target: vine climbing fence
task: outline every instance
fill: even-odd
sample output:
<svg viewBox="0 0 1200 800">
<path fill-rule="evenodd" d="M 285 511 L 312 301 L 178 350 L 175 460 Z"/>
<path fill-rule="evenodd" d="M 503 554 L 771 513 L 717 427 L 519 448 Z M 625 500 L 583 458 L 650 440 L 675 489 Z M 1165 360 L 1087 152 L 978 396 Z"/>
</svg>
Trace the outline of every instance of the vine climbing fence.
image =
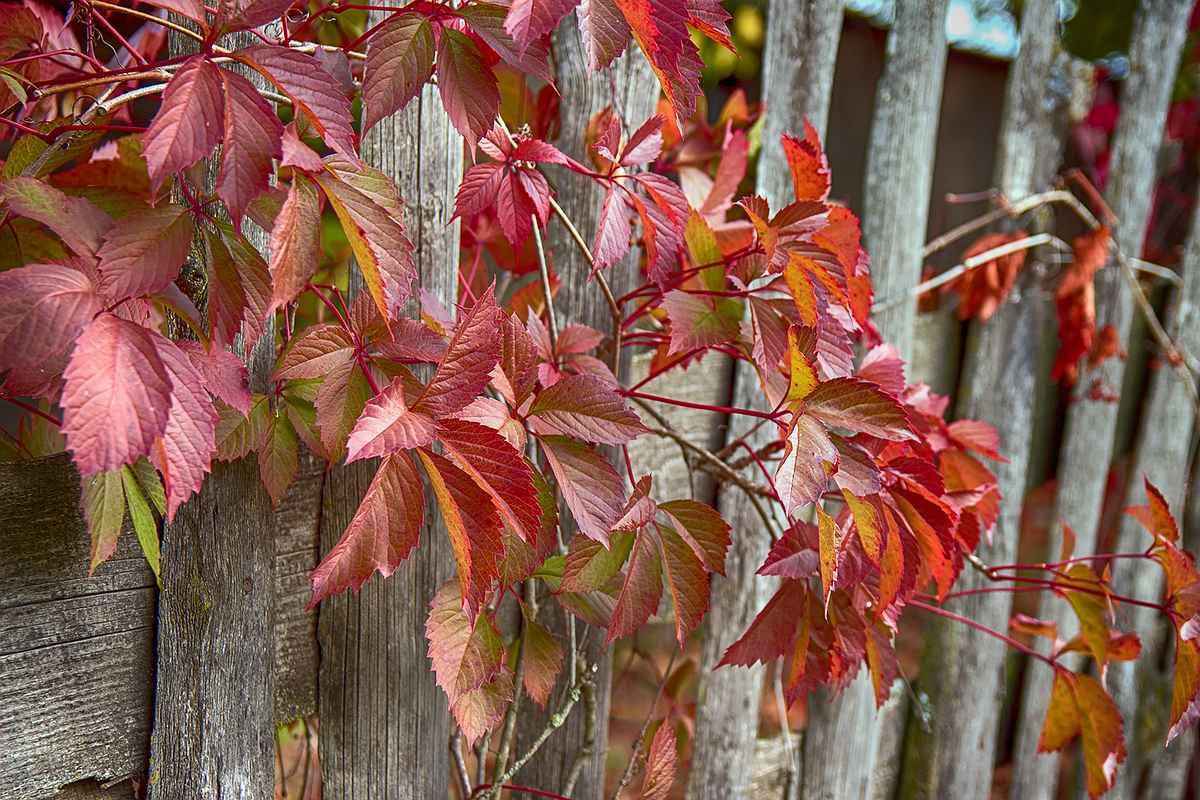
<svg viewBox="0 0 1200 800">
<path fill-rule="evenodd" d="M 1195 469 L 1196 397 L 1193 354 L 1200 353 L 1200 222 L 1177 225 L 1153 251 L 1177 255 L 1167 267 L 1141 259 L 1162 170 L 1164 131 L 1192 11 L 1189 0 L 1142 0 L 1138 5 L 1103 190 L 1069 169 L 1081 159 L 1071 134 L 1091 107 L 1095 71 L 1066 54 L 1058 40 L 1059 0 L 1022 2 L 1019 52 L 1010 62 L 947 50 L 947 0 L 899 3 L 889 31 L 846 16 L 837 0 L 772 0 L 768 12 L 762 99 L 768 108 L 756 188 L 775 208 L 791 189 L 777 135 L 812 124 L 827 144 L 835 197 L 860 213 L 876 291 L 875 322 L 920 378 L 947 397 L 951 415 L 995 424 L 1008 461 L 995 465 L 1003 495 L 996 529 L 960 582 L 951 611 L 1001 631 L 1015 612 L 1054 620 L 1065 633 L 1074 623 L 1007 593 L 987 593 L 987 564 L 1053 559 L 1069 535 L 1077 553 L 1136 551 L 1138 531 L 1104 511 L 1142 502 L 1142 474 L 1163 489 L 1193 553 L 1200 540 L 1200 472 Z M 88 578 L 89 549 L 75 469 L 65 456 L 0 465 L 0 795 L 7 798 L 266 797 L 276 784 L 274 727 L 299 717 L 317 718 L 324 798 L 443 797 L 450 791 L 453 725 L 425 663 L 424 629 L 429 597 L 453 572 L 446 548 L 426 547 L 391 576 L 308 611 L 310 571 L 338 539 L 371 478 L 358 464 L 330 469 L 304 456 L 298 478 L 273 512 L 249 464 L 225 465 L 162 534 L 165 591 L 159 591 L 130 531 L 110 561 Z M 631 446 L 632 461 L 675 490 L 714 500 L 738 533 L 694 652 L 698 682 L 687 777 L 675 789 L 690 798 L 1056 797 L 1084 791 L 1072 756 L 1035 752 L 1050 693 L 1050 671 L 1025 670 L 1021 654 L 962 622 L 933 617 L 912 632 L 907 672 L 880 708 L 865 673 L 838 696 L 816 694 L 782 730 L 761 724 L 759 709 L 773 704 L 772 668 L 713 669 L 773 592 L 756 572 L 772 542 L 746 497 L 657 438 Z M 407 109 L 373 128 L 360 149 L 363 160 L 394 178 L 405 198 L 422 288 L 449 303 L 455 299 L 460 230 L 450 215 L 464 164 L 460 140 L 429 85 Z M 1170 638 L 1152 633 L 1160 619 L 1130 618 L 1151 657 L 1110 667 L 1109 680 L 1126 721 L 1128 757 L 1113 796 L 1163 798 L 1197 796 L 1193 732 L 1163 748 L 1168 691 L 1161 672 Z M 574 25 L 555 33 L 563 151 L 581 159 L 586 122 L 608 105 L 635 122 L 653 114 L 658 87 L 640 52 L 631 49 L 603 74 L 588 74 Z M 573 787 L 573 797 L 603 796 L 613 668 L 597 639 L 585 651 L 596 671 L 577 712 L 520 773 L 526 786 Z M 686 398 L 710 410 L 646 404 L 656 428 L 680 432 L 714 450 L 747 433 L 743 423 L 710 409 L 755 404 L 755 375 L 713 356 L 686 371 L 649 380 L 646 393 Z M 1120 343 L 1067 384 L 1054 370 L 1061 264 L 1072 240 L 1098 225 L 1110 228 L 1115 245 L 1095 274 L 1096 331 Z M 561 228 L 546 243 L 559 257 L 558 316 L 603 330 L 612 323 L 603 298 L 583 287 L 591 270 Z M 593 187 L 564 188 L 556 199 L 581 229 L 594 230 L 600 204 Z M 1159 583 L 1116 569 L 1115 585 L 1123 594 L 1158 599 Z M 1008 261 L 1020 258 L 1007 298 L 981 313 Z M 519 722 L 516 740 L 534 738 L 547 721 L 535 711 Z M 550 616 L 544 624 L 565 639 L 569 621 Z M 649 371 L 648 359 L 625 365 L 635 376 Z"/>
</svg>

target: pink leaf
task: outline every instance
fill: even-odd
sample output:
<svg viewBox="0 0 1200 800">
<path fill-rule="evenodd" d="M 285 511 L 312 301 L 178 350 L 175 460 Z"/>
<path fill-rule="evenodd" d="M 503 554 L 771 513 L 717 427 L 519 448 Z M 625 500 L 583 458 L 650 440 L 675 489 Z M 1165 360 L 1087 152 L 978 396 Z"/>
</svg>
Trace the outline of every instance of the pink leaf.
<svg viewBox="0 0 1200 800">
<path fill-rule="evenodd" d="M 644 531 L 635 537 L 627 568 L 626 576 L 618 596 L 606 637 L 606 642 L 610 643 L 619 638 L 630 635 L 643 625 L 657 609 L 662 594 L 662 570 L 660 558 L 653 535 Z"/>
<path fill-rule="evenodd" d="M 623 398 L 603 380 L 589 375 L 570 375 L 539 393 L 529 411 L 530 418 L 537 421 L 537 429 L 539 433 L 561 434 L 591 442 L 609 444 L 625 444 L 647 430 Z"/>
<path fill-rule="evenodd" d="M 357 158 L 350 116 L 350 101 L 319 60 L 289 47 L 263 44 L 237 50 L 234 57 L 258 71 L 293 102 L 298 112 L 306 116 L 330 147 L 348 157 Z"/>
<path fill-rule="evenodd" d="M 151 331 L 107 313 L 101 313 L 82 334 L 64 374 L 65 384 L 61 403 L 64 410 L 62 430 L 79 471 L 85 476 L 118 468 L 150 453 L 151 447 L 166 427 L 172 402 L 171 381 L 159 355 Z"/>
<path fill-rule="evenodd" d="M 210 470 L 212 457 L 216 450 L 216 432 L 217 414 L 205 389 L 205 380 L 187 355 L 173 343 L 155 333 L 150 333 L 151 338 L 172 385 L 170 411 L 165 429 L 151 451 L 151 459 L 162 474 L 167 498 L 167 519 L 172 520 L 180 505 L 199 489 Z"/>
<path fill-rule="evenodd" d="M 668 720 L 664 720 L 659 726 L 652 741 L 647 760 L 642 788 L 638 800 L 667 800 L 676 777 L 678 766 L 677 740 L 674 729 Z"/>
<path fill-rule="evenodd" d="M 624 258 L 630 248 L 630 228 L 628 214 L 621 192 L 614 186 L 610 186 L 606 194 L 602 205 L 593 248 L 593 269 L 600 270 L 606 269 Z"/>
<path fill-rule="evenodd" d="M 251 397 L 247 384 L 248 374 L 246 367 L 239 357 L 232 352 L 221 347 L 206 351 L 198 342 L 183 340 L 176 345 L 185 352 L 200 374 L 209 393 L 245 415 L 249 413 Z"/>
<path fill-rule="evenodd" d="M 607 68 L 627 47 L 630 37 L 630 29 L 615 0 L 583 0 L 577 11 L 580 35 L 587 53 L 589 69 L 597 71 Z"/>
<path fill-rule="evenodd" d="M 204 56 L 193 56 L 182 65 L 168 84 L 158 112 L 143 138 L 143 149 L 153 190 L 156 194 L 164 178 L 190 166 L 209 154 L 221 139 L 224 115 L 220 69 Z"/>
<path fill-rule="evenodd" d="M 275 222 L 270 239 L 270 269 L 273 287 L 270 311 L 278 308 L 295 299 L 302 291 L 318 267 L 320 251 L 320 205 L 318 192 L 312 180 L 300 173 L 294 173 L 287 198 Z"/>
<path fill-rule="evenodd" d="M 59 374 L 66 365 L 69 352 L 79 335 L 103 306 L 89 277 L 82 272 L 65 266 L 35 264 L 0 272 L 0 294 L 8 305 L 0 318 L 0 375 L 7 372 L 6 383 L 28 388 L 41 386 Z"/>
<path fill-rule="evenodd" d="M 404 13 L 392 17 L 369 41 L 364 71 L 363 94 L 365 110 L 363 130 L 367 131 L 380 120 L 404 108 L 411 99 L 417 95 L 432 73 L 435 45 L 432 27 L 425 17 L 417 13 Z"/>
<path fill-rule="evenodd" d="M 235 226 L 240 227 L 242 217 L 251 200 L 267 187 L 273 158 L 281 158 L 282 152 L 280 139 L 283 128 L 273 108 L 248 80 L 228 70 L 221 70 L 225 99 L 225 124 L 221 163 L 216 179 L 217 193 L 225 203 Z"/>
<path fill-rule="evenodd" d="M 622 515 L 625 503 L 622 480 L 610 464 L 593 449 L 579 442 L 564 437 L 549 436 L 540 438 L 543 451 L 558 483 L 559 487 L 580 531 L 585 535 L 600 542 L 606 542 L 614 524 Z"/>
<path fill-rule="evenodd" d="M 123 299 L 156 293 L 170 285 L 178 275 L 191 247 L 194 224 L 186 209 L 178 205 L 163 204 L 156 207 L 132 211 L 121 217 L 105 235 L 98 256 L 102 290 L 113 299 Z"/>
<path fill-rule="evenodd" d="M 564 16 L 577 5 L 577 0 L 514 0 L 509 9 L 504 27 L 513 38 L 519 48 L 523 49 L 531 42 L 553 31 Z"/>
<path fill-rule="evenodd" d="M 489 288 L 457 325 L 445 352 L 424 392 L 414 405 L 414 409 L 439 417 L 449 416 L 465 407 L 480 394 L 489 382 L 491 373 L 499 362 L 501 338 L 499 332 L 501 316 L 494 297 L 493 291 Z"/>
<path fill-rule="evenodd" d="M 404 303 L 412 293 L 412 286 L 417 274 L 413 247 L 403 222 L 403 205 L 396 187 L 388 177 L 377 170 L 336 157 L 325 160 L 327 172 L 316 176 L 341 222 L 372 298 L 380 312 L 388 320 L 402 318 Z"/>
<path fill-rule="evenodd" d="M 70 196 L 42 180 L 32 177 L 12 177 L 0 183 L 0 203 L 6 204 L 13 213 L 36 221 L 47 227 L 59 236 L 67 246 L 80 255 L 94 256 L 101 245 L 103 235 L 113 223 L 108 215 L 84 198 Z"/>
<path fill-rule="evenodd" d="M 797 418 L 787 437 L 787 448 L 775 476 L 775 483 L 786 511 L 791 514 L 819 499 L 838 463 L 839 454 L 824 429 L 815 419 L 802 415 Z"/>
<path fill-rule="evenodd" d="M 405 401 L 403 378 L 397 377 L 390 385 L 369 401 L 350 435 L 347 445 L 347 462 L 384 455 L 405 449 L 410 449 L 431 444 L 436 432 L 433 420 L 426 414 L 408 407 Z"/>
</svg>

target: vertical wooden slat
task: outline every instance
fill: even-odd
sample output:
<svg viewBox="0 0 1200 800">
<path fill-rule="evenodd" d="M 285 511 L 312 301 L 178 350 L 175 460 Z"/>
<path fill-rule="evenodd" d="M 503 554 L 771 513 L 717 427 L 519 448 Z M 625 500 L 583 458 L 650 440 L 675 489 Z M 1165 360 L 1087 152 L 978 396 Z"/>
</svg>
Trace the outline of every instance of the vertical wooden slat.
<svg viewBox="0 0 1200 800">
<path fill-rule="evenodd" d="M 428 491 L 420 545 L 389 579 L 371 579 L 358 595 L 344 594 L 325 601 L 319 613 L 320 669 L 320 751 L 326 800 L 441 797 L 447 790 L 449 771 L 448 744 L 451 728 L 446 697 L 436 686 L 426 654 L 424 627 L 429 603 L 439 585 L 453 576 L 452 554 L 433 496 Z M 436 87 L 427 86 L 403 111 L 376 124 L 362 140 L 363 160 L 394 179 L 406 204 L 405 221 L 415 249 L 420 286 L 451 308 L 455 302 L 459 226 L 450 222 L 454 195 L 463 171 L 463 145 L 443 109 Z M 375 460 L 333 468 L 325 483 L 321 515 L 321 547 L 326 553 L 342 535 L 378 466 Z"/>
<path fill-rule="evenodd" d="M 878 85 L 875 113 L 869 143 L 863 215 L 863 240 L 872 261 L 872 279 L 881 308 L 873 317 L 884 339 L 894 344 L 905 361 L 912 356 L 916 306 L 907 296 L 919 279 L 933 170 L 934 152 L 946 59 L 945 23 L 947 0 L 917 3 L 897 3 L 895 23 L 889 36 L 884 72 Z M 863 673 L 838 697 L 823 704 L 818 696 L 810 700 L 810 720 L 804 739 L 802 797 L 852 797 L 869 792 L 887 794 L 886 788 L 870 786 L 883 730 L 877 723 L 869 678 Z"/>
<path fill-rule="evenodd" d="M 1105 196 L 1117 219 L 1113 234 L 1116 243 L 1129 256 L 1138 256 L 1145 233 L 1155 178 L 1155 166 L 1170 96 L 1186 31 L 1191 0 L 1144 0 L 1136 16 L 1130 50 L 1130 72 L 1121 91 L 1122 109 L 1113 145 L 1111 175 Z M 1093 382 L 1115 392 L 1121 390 L 1125 362 L 1112 357 L 1093 369 L 1082 368 L 1068 412 L 1058 471 L 1058 491 L 1055 520 L 1075 530 L 1077 554 L 1092 553 L 1095 547 L 1102 502 L 1113 450 L 1118 405 L 1088 397 Z M 1048 702 L 1052 672 L 1033 663 L 1027 671 L 1021 705 L 1013 787 L 1014 797 L 1054 797 L 1057 784 L 1057 755 L 1037 756 L 1036 747 Z M 1118 266 L 1111 261 L 1096 276 L 1097 329 L 1111 324 L 1123 342 L 1129 334 L 1133 300 Z M 1065 637 L 1076 627 L 1068 608 L 1059 598 L 1043 597 L 1040 616 L 1057 621 Z M 1058 553 L 1062 530 L 1056 526 L 1051 535 L 1050 553 Z"/>
<path fill-rule="evenodd" d="M 885 340 L 894 345 L 906 361 L 911 357 L 917 303 L 897 301 L 906 298 L 919 280 L 933 171 L 934 151 L 946 58 L 945 19 L 948 0 L 933 0 L 929 2 L 897 3 L 895 24 L 888 38 L 885 69 L 877 89 L 875 114 L 869 143 L 862 224 L 864 243 L 871 258 L 871 274 L 879 309 L 873 317 Z"/>
<path fill-rule="evenodd" d="M 159 598 L 155 714 L 152 728 L 148 795 L 152 800 L 268 796 L 274 787 L 274 543 L 276 525 L 271 503 L 261 483 L 253 456 L 228 464 L 216 463 L 199 493 L 180 508 L 174 521 L 162 526 L 162 588 Z M 274 338 L 270 324 L 249 359 L 251 390 L 263 392 L 272 367 Z M 173 56 L 194 50 L 195 42 L 172 33 L 170 47 Z M 255 226 L 247 226 L 247 237 L 261 253 L 266 251 L 267 235 Z M 234 47 L 249 41 L 249 34 L 238 34 L 228 43 Z M 215 175 L 215 161 L 210 161 L 204 180 L 210 183 Z M 261 76 L 246 74 L 262 86 Z M 193 258 L 204 257 L 194 248 Z"/>
<path fill-rule="evenodd" d="M 930 621 L 918 686 L 929 718 L 914 715 L 909 726 L 900 796 L 904 798 L 985 797 L 990 791 L 1005 682 L 1004 667 L 1007 650 L 1003 642 L 958 623 L 940 619 Z M 972 324 L 968 345 L 968 355 L 957 405 L 958 416 L 984 420 L 996 426 L 1007 462 L 993 464 L 1003 496 L 1000 517 L 990 543 L 980 543 L 979 556 L 989 563 L 1011 563 L 1015 558 L 1030 449 L 1038 368 L 1038 334 L 1049 305 L 1032 266 L 1027 267 L 1016 290 L 988 322 Z M 1007 199 L 1017 200 L 1047 186 L 1060 161 L 1064 81 L 1055 76 L 1058 0 L 1027 0 L 1022 16 L 1020 50 L 1009 74 L 994 182 Z M 953 610 L 997 630 L 1005 631 L 1013 600 L 1008 593 L 988 593 L 953 602 Z M 955 585 L 965 590 L 982 587 L 988 581 L 969 567 Z"/>
<path fill-rule="evenodd" d="M 1117 628 L 1135 631 L 1143 638 L 1143 656 L 1135 662 L 1112 664 L 1108 674 L 1109 685 L 1127 723 L 1129 756 L 1116 788 L 1123 795 L 1133 792 L 1144 770 L 1160 771 L 1159 761 L 1171 758 L 1161 750 L 1167 726 L 1167 708 L 1152 691 L 1165 688 L 1160 666 L 1163 653 L 1168 644 L 1167 627 L 1161 613 L 1140 607 L 1122 606 L 1119 611 Z M 1160 489 L 1173 511 L 1180 516 L 1184 500 L 1196 413 L 1186 377 L 1164 362 L 1154 371 L 1143 413 L 1138 445 L 1126 495 L 1126 505 L 1144 504 L 1143 476 L 1149 479 Z M 1183 285 L 1172 302 L 1167 329 L 1185 352 L 1200 352 L 1200 204 L 1196 207 L 1182 265 Z M 1158 600 L 1162 590 L 1161 570 L 1151 564 L 1130 560 L 1113 562 L 1113 588 L 1116 594 Z M 1149 539 L 1143 528 L 1129 516 L 1122 518 L 1114 552 L 1133 552 L 1145 549 Z M 1172 750 L 1191 744 L 1186 736 L 1173 745 Z"/>
<path fill-rule="evenodd" d="M 701 660 L 702 666 L 693 753 L 687 793 L 689 798 L 746 798 L 752 780 L 759 705 L 764 667 L 713 669 L 726 648 L 745 631 L 774 589 L 756 572 L 770 546 L 769 535 L 748 499 L 736 487 L 726 487 L 719 495 L 719 510 L 734 528 L 724 578 L 713 576 L 711 604 L 705 623 Z M 779 143 L 780 133 L 802 131 L 806 117 L 823 136 L 828 114 L 842 15 L 841 0 L 775 0 L 769 8 L 764 70 L 764 102 L 768 108 L 758 169 L 758 190 L 775 210 L 794 200 L 790 178 Z M 743 407 L 762 407 L 763 400 L 756 373 L 743 361 L 735 365 L 733 405 Z M 734 415 L 729 421 L 729 441 L 743 437 L 751 428 L 750 418 Z M 755 449 L 768 444 L 775 431 L 762 426 L 747 441 Z"/>
<path fill-rule="evenodd" d="M 570 13 L 555 35 L 556 80 L 561 96 L 561 130 L 557 145 L 567 154 L 588 164 L 584 135 L 591 116 L 609 106 L 623 119 L 627 135 L 654 113 L 659 93 L 658 85 L 641 51 L 634 44 L 603 73 L 591 72 L 581 41 L 576 16 Z M 584 757 L 573 798 L 598 798 L 603 795 L 611 676 L 611 651 L 603 645 L 603 632 L 591 629 L 584 640 L 584 624 L 577 620 L 575 624 L 587 663 L 597 665 L 594 686 L 594 726 L 590 724 L 587 703 L 579 703 L 564 723 L 520 772 L 517 783 L 560 792 L 569 779 L 586 740 L 594 739 L 590 753 Z M 611 312 L 595 280 L 588 279 L 592 268 L 576 247 L 564 226 L 552 220 L 547 229 L 547 254 L 562 282 L 554 300 L 559 325 L 575 322 L 589 325 L 605 333 L 613 329 Z M 594 236 L 603 195 L 593 184 L 576 176 L 558 172 L 554 177 L 557 201 L 588 242 Z M 519 717 L 517 754 L 546 727 L 547 714 L 526 702 Z M 566 649 L 568 645 L 568 622 L 557 603 L 544 603 L 539 612 L 539 622 L 546 624 Z M 637 277 L 636 262 L 626 261 L 611 268 L 607 274 L 614 293 L 619 296 L 632 287 Z M 569 511 L 560 511 L 564 540 L 572 533 Z M 629 358 L 625 355 L 622 372 L 628 374 Z M 557 690 L 561 693 L 567 678 L 562 676 Z M 608 360 L 605 344 L 600 355 Z M 551 699 L 551 711 L 560 700 Z"/>
</svg>

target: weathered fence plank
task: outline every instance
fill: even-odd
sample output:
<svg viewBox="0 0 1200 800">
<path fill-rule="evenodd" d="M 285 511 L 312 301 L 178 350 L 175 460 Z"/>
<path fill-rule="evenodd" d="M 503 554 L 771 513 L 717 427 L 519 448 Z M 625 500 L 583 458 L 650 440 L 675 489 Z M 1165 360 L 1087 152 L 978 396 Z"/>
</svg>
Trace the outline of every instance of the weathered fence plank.
<svg viewBox="0 0 1200 800">
<path fill-rule="evenodd" d="M 936 619 L 929 623 L 918 687 L 925 706 L 909 723 L 901 798 L 982 797 L 989 793 L 997 744 L 1000 709 L 1004 698 L 1006 646 L 998 640 L 950 620 Z M 1032 264 L 1024 272 L 1019 286 L 988 322 L 972 325 L 967 360 L 957 402 L 958 416 L 984 420 L 996 426 L 1007 462 L 993 464 L 1003 496 L 1001 514 L 990 545 L 982 542 L 977 553 L 988 563 L 1011 563 L 1016 553 L 1033 425 L 1041 320 L 1048 312 L 1048 302 Z M 1064 80 L 1055 77 L 1058 0 L 1029 0 L 1022 13 L 1020 51 L 1009 74 L 994 181 L 1006 198 L 1019 199 L 1048 185 L 1060 161 Z M 1000 631 L 1006 629 L 1012 602 L 1007 592 L 970 596 L 952 604 L 953 610 Z M 984 586 L 986 579 L 968 567 L 955 586 L 967 590 Z"/>
<path fill-rule="evenodd" d="M 386 797 L 407 799 L 444 796 L 449 782 L 448 744 L 451 728 L 446 697 L 437 687 L 426 656 L 425 624 L 429 603 L 440 584 L 454 576 L 452 555 L 433 495 L 428 492 L 420 545 L 389 579 L 374 578 L 357 594 L 342 594 L 324 601 L 319 611 L 320 671 L 320 749 L 325 800 Z M 452 308 L 456 298 L 459 226 L 450 222 L 454 193 L 463 172 L 463 143 L 443 110 L 436 87 L 428 86 L 402 112 L 380 122 L 363 138 L 363 160 L 394 179 L 407 205 L 405 219 L 415 249 L 420 286 Z M 325 481 L 320 518 L 322 552 L 327 552 L 340 539 L 378 465 L 373 461 L 332 468 Z"/>
<path fill-rule="evenodd" d="M 274 569 L 275 518 L 253 457 L 230 464 L 216 464 L 199 493 L 179 509 L 174 522 L 162 526 L 162 590 L 159 597 L 155 715 L 152 729 L 148 796 L 153 799 L 265 796 L 274 786 L 273 736 L 275 675 L 273 642 L 275 602 Z M 271 367 L 274 342 L 270 323 L 254 352 L 247 355 L 252 390 L 264 392 Z M 170 50 L 177 55 L 194 49 L 195 42 L 172 33 Z M 247 235 L 258 250 L 266 252 L 266 235 L 256 228 Z M 211 183 L 215 175 L 215 162 L 209 162 L 204 181 Z M 262 77 L 247 73 L 248 77 L 262 84 Z M 249 33 L 234 37 L 248 42 Z M 196 248 L 192 258 L 204 258 Z"/>
<path fill-rule="evenodd" d="M 1113 233 L 1115 243 L 1129 256 L 1139 255 L 1146 229 L 1155 178 L 1155 166 L 1191 4 L 1190 0 L 1144 0 L 1136 16 L 1130 50 L 1130 72 L 1121 91 L 1122 108 L 1113 144 L 1111 178 L 1104 196 L 1117 219 Z M 1076 553 L 1094 553 L 1103 497 L 1113 451 L 1118 404 L 1089 398 L 1094 381 L 1114 392 L 1121 391 L 1125 362 L 1111 357 L 1090 370 L 1084 363 L 1068 409 L 1058 471 L 1058 496 L 1049 552 L 1058 553 L 1062 524 L 1070 525 L 1076 534 Z M 1057 787 L 1058 756 L 1037 754 L 1036 747 L 1050 694 L 1051 672 L 1034 665 L 1027 671 L 1021 703 L 1013 787 L 1014 796 L 1031 798 L 1054 797 Z M 1097 330 L 1111 324 L 1122 342 L 1128 338 L 1134 303 L 1119 266 L 1112 260 L 1096 276 Z M 1068 608 L 1059 598 L 1044 596 L 1039 616 L 1057 621 L 1064 637 L 1076 628 Z"/>
<path fill-rule="evenodd" d="M 1167 725 L 1167 706 L 1157 700 L 1166 694 L 1167 678 L 1161 670 L 1163 652 L 1168 646 L 1167 626 L 1162 615 L 1153 609 L 1121 605 L 1118 612 L 1117 628 L 1137 632 L 1143 640 L 1143 655 L 1135 662 L 1122 662 L 1109 667 L 1108 683 L 1125 719 L 1129 757 L 1115 788 L 1121 796 L 1132 796 L 1144 772 L 1164 770 L 1163 761 L 1184 763 L 1188 760 L 1162 751 Z M 1173 511 L 1179 515 L 1184 503 L 1196 413 L 1188 383 L 1192 378 L 1164 362 L 1153 371 L 1147 400 L 1142 412 L 1139 439 L 1126 493 L 1126 505 L 1144 504 L 1143 476 L 1159 487 Z M 1183 285 L 1171 302 L 1167 330 L 1185 353 L 1200 353 L 1200 207 L 1198 203 L 1181 268 Z M 1158 601 L 1162 591 L 1162 576 L 1157 566 L 1134 560 L 1113 561 L 1113 591 L 1123 595 Z M 1128 515 L 1121 521 L 1114 552 L 1134 552 L 1145 549 L 1148 539 L 1144 529 Z M 1191 737 L 1181 737 L 1171 749 L 1190 749 Z"/>
<path fill-rule="evenodd" d="M 755 763 L 758 710 L 765 669 L 761 666 L 713 670 L 727 647 L 747 629 L 774 589 L 756 573 L 770 547 L 770 536 L 748 499 L 735 487 L 727 485 L 719 494 L 719 510 L 733 528 L 725 578 L 713 576 L 711 605 L 704 626 L 695 737 L 687 794 L 689 798 L 741 798 L 761 789 L 761 766 Z M 764 102 L 768 109 L 758 170 L 758 190 L 776 210 L 793 199 L 793 190 L 779 141 L 780 133 L 802 131 L 806 117 L 823 136 L 827 120 L 842 17 L 841 0 L 777 0 L 769 6 L 767 43 L 764 55 Z M 734 365 L 733 406 L 762 407 L 763 400 L 756 373 L 744 361 Z M 727 427 L 729 442 L 748 434 L 752 422 L 745 416 L 732 416 Z M 761 426 L 746 441 L 754 450 L 769 443 L 776 433 L 770 426 Z"/>
<path fill-rule="evenodd" d="M 912 357 L 916 305 L 908 295 L 919 280 L 933 171 L 934 153 L 946 59 L 945 23 L 947 4 L 944 0 L 921 3 L 897 3 L 895 24 L 888 38 L 886 62 L 878 88 L 869 144 L 863 214 L 863 242 L 872 259 L 872 278 L 878 305 L 873 317 L 884 339 L 892 343 L 906 361 Z M 870 681 L 863 673 L 840 696 L 825 704 L 815 698 L 810 704 L 810 720 L 804 739 L 801 797 L 847 797 L 888 790 L 870 785 L 883 730 L 877 723 Z"/>
<path fill-rule="evenodd" d="M 79 504 L 79 477 L 67 454 L 35 461 L 0 464 L 0 530 L 0 738 L 0 796 L 14 800 L 32 800 L 54 796 L 61 787 L 91 778 L 103 784 L 130 776 L 141 780 L 146 761 L 153 668 L 155 590 L 153 577 L 130 529 L 124 532 L 113 557 L 88 578 L 89 543 Z"/>
<path fill-rule="evenodd" d="M 590 117 L 609 106 L 624 120 L 628 134 L 653 114 L 660 89 L 640 49 L 632 46 L 605 72 L 597 73 L 590 70 L 574 13 L 569 15 L 554 36 L 557 72 L 556 81 L 561 97 L 561 131 L 557 144 L 565 153 L 586 163 L 585 134 Z M 574 798 L 599 798 L 603 792 L 611 676 L 611 655 L 597 630 L 587 638 L 584 659 L 598 667 L 594 685 L 594 713 L 589 713 L 590 700 L 580 704 L 519 774 L 519 783 L 553 791 L 564 790 L 585 741 L 595 741 L 578 774 Z M 613 329 L 612 315 L 596 281 L 589 278 L 592 266 L 581 256 L 564 226 L 552 220 L 547 231 L 547 254 L 562 282 L 554 302 L 559 324 L 582 323 L 607 333 Z M 596 187 L 576 176 L 560 174 L 555 186 L 557 201 L 587 241 L 594 237 L 603 195 Z M 546 726 L 547 715 L 529 704 L 524 705 L 517 728 L 517 754 Z M 559 605 L 546 602 L 539 611 L 539 622 L 544 623 L 566 647 L 568 624 Z M 619 296 L 634 286 L 636 263 L 626 260 L 607 272 L 614 293 Z M 561 514 L 564 541 L 572 534 L 569 512 Z M 629 358 L 623 359 L 624 374 L 629 375 Z M 568 677 L 560 677 L 560 691 Z"/>
</svg>

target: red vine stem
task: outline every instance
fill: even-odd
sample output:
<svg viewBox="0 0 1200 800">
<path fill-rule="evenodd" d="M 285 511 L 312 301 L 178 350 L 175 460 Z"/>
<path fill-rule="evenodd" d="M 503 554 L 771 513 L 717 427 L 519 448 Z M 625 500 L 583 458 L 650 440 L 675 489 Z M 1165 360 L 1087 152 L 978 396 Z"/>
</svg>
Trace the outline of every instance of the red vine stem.
<svg viewBox="0 0 1200 800">
<path fill-rule="evenodd" d="M 774 420 L 776 415 L 771 413 L 758 411 L 751 409 L 717 405 L 712 405 L 694 402 L 627 389 L 620 392 L 623 396 L 706 411 L 721 413 L 734 414 L 756 417 L 768 420 Z"/>
<path fill-rule="evenodd" d="M 2 398 L 7 402 L 28 412 L 36 415 L 48 421 L 56 427 L 61 427 L 61 422 L 51 415 L 32 405 L 18 399 L 12 398 Z"/>
<path fill-rule="evenodd" d="M 913 599 L 909 604 L 910 606 L 966 625 L 974 629 L 1003 641 L 1011 647 L 1024 654 L 1042 661 L 1057 670 L 1058 664 L 1054 659 L 1036 651 L 1013 638 L 1007 635 L 965 616 L 961 615 L 939 606 L 927 604 Z"/>
</svg>

